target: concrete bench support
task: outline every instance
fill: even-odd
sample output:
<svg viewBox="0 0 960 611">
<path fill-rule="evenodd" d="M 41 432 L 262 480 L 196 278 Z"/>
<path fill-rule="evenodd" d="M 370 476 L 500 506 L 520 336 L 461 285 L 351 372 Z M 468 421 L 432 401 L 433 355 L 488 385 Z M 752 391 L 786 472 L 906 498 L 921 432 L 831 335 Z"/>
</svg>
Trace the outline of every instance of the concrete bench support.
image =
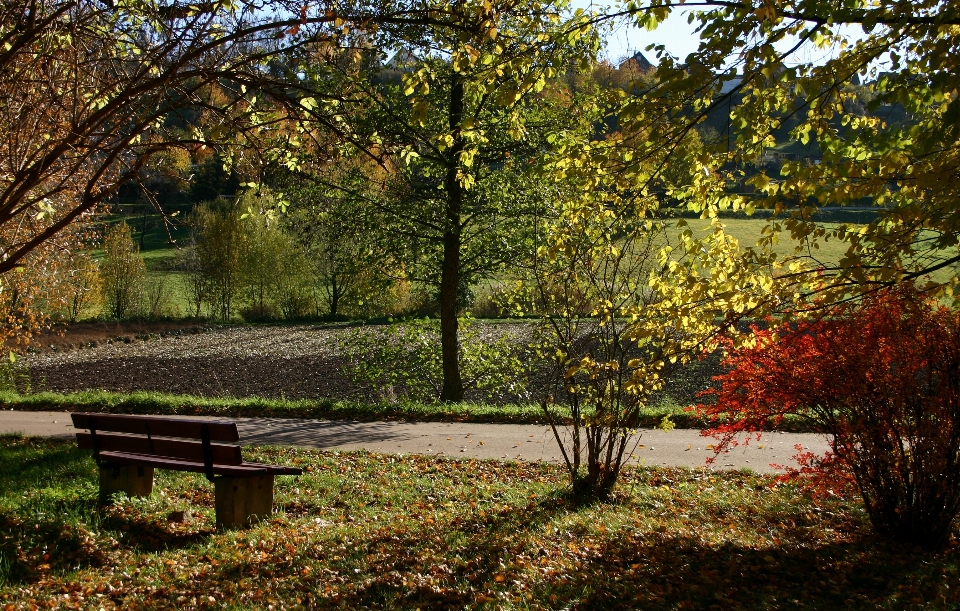
<svg viewBox="0 0 960 611">
<path fill-rule="evenodd" d="M 99 482 L 99 500 L 101 504 L 111 504 L 113 494 L 122 492 L 131 497 L 145 497 L 151 494 L 154 481 L 154 468 L 149 466 L 127 465 L 109 465 L 100 467 Z"/>
<path fill-rule="evenodd" d="M 243 528 L 261 519 L 269 517 L 272 513 L 274 480 L 274 475 L 251 477 L 220 477 L 215 480 L 215 496 L 216 524 L 218 528 Z"/>
</svg>

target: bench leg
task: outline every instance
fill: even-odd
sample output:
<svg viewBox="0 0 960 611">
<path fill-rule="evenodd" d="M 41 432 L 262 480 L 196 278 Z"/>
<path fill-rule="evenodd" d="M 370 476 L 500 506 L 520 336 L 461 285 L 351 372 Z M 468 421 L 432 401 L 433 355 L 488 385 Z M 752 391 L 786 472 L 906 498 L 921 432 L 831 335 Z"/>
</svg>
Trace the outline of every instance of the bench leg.
<svg viewBox="0 0 960 611">
<path fill-rule="evenodd" d="M 220 477 L 215 480 L 215 494 L 216 524 L 218 528 L 241 528 L 249 525 L 272 514 L 272 510 L 274 479 L 273 475 L 253 477 Z"/>
<path fill-rule="evenodd" d="M 154 468 L 147 466 L 125 465 L 108 465 L 100 467 L 99 480 L 100 489 L 99 500 L 101 504 L 110 504 L 115 493 L 121 492 L 132 497 L 145 497 L 151 494 L 154 481 Z"/>
</svg>

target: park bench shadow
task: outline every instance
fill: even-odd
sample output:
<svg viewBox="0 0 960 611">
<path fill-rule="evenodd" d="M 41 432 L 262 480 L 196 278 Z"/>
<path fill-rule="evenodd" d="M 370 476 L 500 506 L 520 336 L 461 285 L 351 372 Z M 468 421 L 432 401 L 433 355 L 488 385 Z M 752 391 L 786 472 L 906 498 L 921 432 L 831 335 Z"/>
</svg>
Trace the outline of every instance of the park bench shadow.
<svg viewBox="0 0 960 611">
<path fill-rule="evenodd" d="M 401 433 L 390 422 L 365 422 L 362 427 L 351 421 L 335 421 L 303 420 L 280 418 L 258 418 L 254 421 L 239 421 L 238 425 L 242 443 L 246 445 L 273 445 L 306 447 L 318 449 L 329 449 L 345 445 L 374 443 L 408 439 L 415 436 L 411 433 Z"/>
<path fill-rule="evenodd" d="M 102 528 L 111 531 L 116 535 L 121 535 L 120 539 L 122 548 L 145 552 L 160 552 L 197 546 L 208 540 L 216 531 L 212 524 L 205 528 L 190 528 L 186 529 L 174 528 L 174 523 L 161 521 L 140 516 L 108 514 L 101 521 Z"/>
</svg>

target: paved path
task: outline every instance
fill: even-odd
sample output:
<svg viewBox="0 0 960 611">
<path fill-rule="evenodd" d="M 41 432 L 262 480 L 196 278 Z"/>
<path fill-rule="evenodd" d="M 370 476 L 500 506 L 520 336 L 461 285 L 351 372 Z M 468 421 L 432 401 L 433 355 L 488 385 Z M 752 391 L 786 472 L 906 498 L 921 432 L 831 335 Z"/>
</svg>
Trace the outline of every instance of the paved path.
<svg viewBox="0 0 960 611">
<path fill-rule="evenodd" d="M 266 418 L 255 419 L 237 419 L 241 438 L 245 444 L 298 446 L 328 450 L 364 449 L 384 453 L 412 453 L 464 457 L 559 461 L 562 457 L 549 426 L 536 425 L 333 421 Z M 632 461 L 647 465 L 697 467 L 704 466 L 706 458 L 713 455 L 710 446 L 714 440 L 700 436 L 699 430 L 677 429 L 667 432 L 654 429 L 643 429 Z M 819 454 L 828 448 L 824 437 L 813 434 L 770 433 L 717 458 L 712 468 L 725 469 L 748 468 L 762 472 L 775 472 L 769 464 L 794 464 L 791 459 L 796 443 Z M 17 432 L 28 435 L 49 436 L 73 436 L 73 428 L 68 413 L 0 411 L 0 434 Z"/>
</svg>

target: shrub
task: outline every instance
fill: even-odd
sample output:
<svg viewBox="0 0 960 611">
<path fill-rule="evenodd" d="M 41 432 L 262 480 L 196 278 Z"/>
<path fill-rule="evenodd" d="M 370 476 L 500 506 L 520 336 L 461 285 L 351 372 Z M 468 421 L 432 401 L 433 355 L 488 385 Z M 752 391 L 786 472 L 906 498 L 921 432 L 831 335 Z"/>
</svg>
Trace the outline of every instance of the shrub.
<svg viewBox="0 0 960 611">
<path fill-rule="evenodd" d="M 182 313 L 174 300 L 173 291 L 166 276 L 150 278 L 146 284 L 142 314 L 151 319 L 174 318 L 179 317 Z"/>
<path fill-rule="evenodd" d="M 285 270 L 278 265 L 286 247 L 283 232 L 277 227 L 275 218 L 250 207 L 250 203 L 258 203 L 256 194 L 246 193 L 239 206 L 247 211 L 242 214 L 239 282 L 247 307 L 240 311 L 245 320 L 251 320 L 251 315 L 262 320 L 274 319 L 278 317 L 273 298 L 273 287 L 276 277 L 284 275 Z"/>
<path fill-rule="evenodd" d="M 125 221 L 113 226 L 104 237 L 103 246 L 104 257 L 101 266 L 101 275 L 103 282 L 103 288 L 110 315 L 119 320 L 138 314 L 143 296 L 146 276 L 146 267 L 132 238 L 131 230 Z"/>
<path fill-rule="evenodd" d="M 196 207 L 191 218 L 193 225 L 194 255 L 190 261 L 194 266 L 192 273 L 191 299 L 195 305 L 202 303 L 198 298 L 208 302 L 214 319 L 230 320 L 234 312 L 235 302 L 243 285 L 243 260 L 245 233 L 238 203 L 219 200 Z"/>
<path fill-rule="evenodd" d="M 244 321 L 254 323 L 266 323 L 275 322 L 281 320 L 280 313 L 272 303 L 266 303 L 260 304 L 254 303 L 240 309 L 239 313 Z"/>
<path fill-rule="evenodd" d="M 375 329 L 359 328 L 347 334 L 340 341 L 339 347 L 349 364 L 350 373 L 356 383 L 370 386 L 384 399 L 407 398 L 418 401 L 438 400 L 442 390 L 442 371 L 439 321 L 433 318 L 396 323 Z M 467 319 L 460 319 L 460 361 L 465 391 L 471 390 L 488 400 L 500 401 L 521 398 L 526 389 L 528 355 L 526 350 L 516 339 L 505 333 L 495 338 L 485 338 L 480 328 Z"/>
<path fill-rule="evenodd" d="M 196 246 L 196 236 L 192 236 L 190 242 L 187 247 L 180 251 L 177 257 L 177 268 L 183 272 L 186 300 L 192 316 L 196 318 L 200 318 L 203 306 L 209 300 L 210 283 L 206 273 L 204 263 L 200 258 L 200 253 Z"/>
<path fill-rule="evenodd" d="M 642 411 L 652 392 L 662 388 L 662 375 L 686 357 L 662 312 L 658 313 L 658 297 L 643 280 L 657 267 L 656 252 L 665 235 L 663 223 L 636 223 L 631 215 L 606 215 L 601 203 L 596 208 L 577 209 L 546 228 L 547 246 L 538 253 L 527 289 L 521 285 L 514 306 L 532 305 L 539 316 L 537 351 L 550 365 L 550 391 L 542 396 L 541 404 L 561 450 L 575 496 L 585 499 L 604 498 L 612 492 L 620 473 L 637 445 L 637 431 Z M 570 413 L 570 426 L 565 425 L 563 414 Z"/>
<path fill-rule="evenodd" d="M 62 275 L 65 293 L 62 306 L 54 313 L 55 319 L 67 320 L 71 322 L 76 322 L 84 312 L 95 314 L 99 313 L 103 298 L 103 283 L 97 261 L 87 252 L 80 252 L 75 254 Z"/>
<path fill-rule="evenodd" d="M 716 404 L 698 406 L 715 424 L 712 432 L 721 439 L 721 448 L 736 443 L 736 435 L 778 424 L 789 413 L 808 419 L 813 429 L 829 436 L 833 452 L 821 458 L 802 454 L 803 468 L 793 472 L 793 476 L 812 475 L 836 481 L 836 477 L 852 476 L 876 531 L 891 538 L 935 549 L 948 543 L 952 523 L 960 511 L 960 315 L 927 301 L 913 287 L 882 291 L 857 305 L 840 305 L 823 318 L 773 330 L 754 330 L 755 343 L 732 351 L 723 362 L 729 371 L 717 377 Z"/>
<path fill-rule="evenodd" d="M 469 307 L 470 315 L 479 318 L 504 318 L 510 314 L 509 306 L 512 296 L 502 282 L 488 281 L 476 287 L 473 293 L 473 300 Z"/>
<path fill-rule="evenodd" d="M 309 317 L 315 312 L 316 308 L 311 289 L 308 271 L 310 264 L 300 246 L 289 234 L 282 232 L 279 251 L 277 254 L 275 270 L 271 287 L 272 296 L 284 319 L 289 320 L 301 320 Z"/>
</svg>

